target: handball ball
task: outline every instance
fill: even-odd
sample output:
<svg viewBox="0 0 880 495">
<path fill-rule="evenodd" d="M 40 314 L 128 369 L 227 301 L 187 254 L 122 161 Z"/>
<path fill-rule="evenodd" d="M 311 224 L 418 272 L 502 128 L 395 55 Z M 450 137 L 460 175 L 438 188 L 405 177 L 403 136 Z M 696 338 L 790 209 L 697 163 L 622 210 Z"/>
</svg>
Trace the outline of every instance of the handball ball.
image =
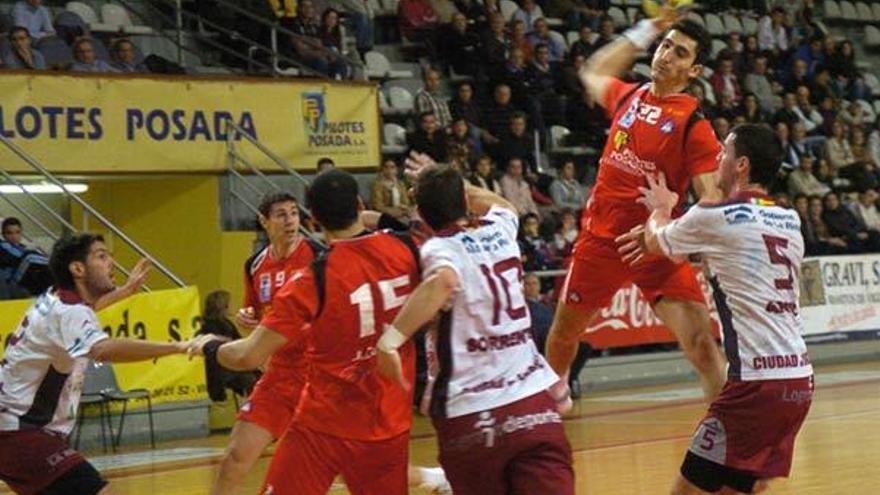
<svg viewBox="0 0 880 495">
<path fill-rule="evenodd" d="M 646 15 L 651 18 L 655 17 L 659 14 L 661 5 L 665 2 L 654 0 L 643 0 L 642 7 Z M 694 0 L 667 0 L 667 3 L 672 7 L 676 9 L 684 9 L 693 6 Z"/>
</svg>

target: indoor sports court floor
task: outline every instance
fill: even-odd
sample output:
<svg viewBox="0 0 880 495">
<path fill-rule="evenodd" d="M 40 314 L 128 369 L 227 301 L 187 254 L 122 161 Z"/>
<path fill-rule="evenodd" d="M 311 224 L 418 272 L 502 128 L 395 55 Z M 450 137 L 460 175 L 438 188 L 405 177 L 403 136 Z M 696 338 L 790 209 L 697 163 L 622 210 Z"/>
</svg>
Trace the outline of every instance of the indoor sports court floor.
<svg viewBox="0 0 880 495">
<path fill-rule="evenodd" d="M 577 403 L 565 425 L 574 451 L 578 494 L 625 495 L 666 494 L 688 444 L 691 431 L 705 410 L 695 383 L 668 386 L 637 388 L 590 394 Z M 806 495 L 811 494 L 856 495 L 880 493 L 880 362 L 817 367 L 817 388 L 811 412 L 798 439 L 792 479 L 771 484 L 770 494 Z M 217 460 L 226 442 L 226 435 L 214 435 L 208 439 L 161 443 L 156 451 L 132 450 L 112 456 L 89 456 L 92 461 L 109 477 L 117 493 L 131 495 L 161 494 L 165 495 L 206 494 Z M 413 433 L 411 456 L 414 463 L 436 466 L 436 440 L 428 421 L 419 417 Z M 270 461 L 267 454 L 249 476 L 243 494 L 256 494 Z M 330 493 L 348 494 L 340 481 Z M 415 489 L 412 494 L 426 493 Z M 10 493 L 1 487 L 0 493 Z"/>
</svg>

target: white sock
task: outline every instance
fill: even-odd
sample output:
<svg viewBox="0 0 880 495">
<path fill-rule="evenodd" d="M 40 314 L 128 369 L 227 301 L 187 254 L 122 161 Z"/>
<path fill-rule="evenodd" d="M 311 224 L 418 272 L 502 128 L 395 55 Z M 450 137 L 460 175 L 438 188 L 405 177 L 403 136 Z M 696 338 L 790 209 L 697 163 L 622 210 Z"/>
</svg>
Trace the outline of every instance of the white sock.
<svg viewBox="0 0 880 495">
<path fill-rule="evenodd" d="M 422 481 L 420 486 L 424 488 L 437 488 L 446 483 L 445 473 L 442 468 L 438 467 L 434 468 L 418 467 L 416 469 L 419 471 Z"/>
</svg>

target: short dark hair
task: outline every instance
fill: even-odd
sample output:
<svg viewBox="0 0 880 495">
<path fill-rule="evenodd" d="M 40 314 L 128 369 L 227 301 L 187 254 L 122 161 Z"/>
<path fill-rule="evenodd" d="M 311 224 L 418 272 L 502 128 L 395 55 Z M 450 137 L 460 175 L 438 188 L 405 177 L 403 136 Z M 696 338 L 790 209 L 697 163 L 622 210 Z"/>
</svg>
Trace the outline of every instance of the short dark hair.
<svg viewBox="0 0 880 495">
<path fill-rule="evenodd" d="M 53 280 L 54 285 L 58 288 L 70 290 L 76 289 L 72 273 L 69 268 L 70 263 L 77 261 L 85 263 L 92 245 L 96 242 L 104 242 L 103 236 L 99 234 L 87 233 L 74 234 L 76 235 L 62 237 L 54 244 L 49 261 L 49 267 Z"/>
<path fill-rule="evenodd" d="M 337 169 L 332 169 L 321 174 L 316 177 L 308 191 L 308 203 L 311 207 L 311 211 L 316 220 L 327 230 L 342 230 L 352 225 L 358 219 L 359 191 L 358 183 L 350 173 Z"/>
<path fill-rule="evenodd" d="M 122 47 L 124 44 L 128 44 L 134 47 L 134 43 L 129 39 L 127 38 L 120 38 L 113 42 L 112 46 L 114 53 L 119 51 Z"/>
<path fill-rule="evenodd" d="M 323 157 L 318 160 L 317 165 L 318 168 L 325 164 L 329 164 L 333 166 L 335 166 L 335 162 L 329 157 Z"/>
<path fill-rule="evenodd" d="M 259 213 L 264 217 L 268 217 L 271 211 L 273 206 L 279 203 L 290 202 L 298 203 L 297 199 L 291 194 L 284 192 L 275 192 L 264 195 L 258 208 Z"/>
<path fill-rule="evenodd" d="M 6 228 L 12 226 L 17 226 L 22 227 L 21 221 L 16 217 L 6 217 L 2 223 L 2 227 L 0 227 L 0 232 L 5 232 Z"/>
<path fill-rule="evenodd" d="M 11 42 L 14 38 L 15 34 L 19 32 L 24 32 L 30 39 L 30 33 L 26 27 L 20 26 L 15 26 L 9 31 L 8 35 L 8 38 Z"/>
<path fill-rule="evenodd" d="M 467 216 L 467 208 L 465 199 L 464 184 L 461 174 L 454 168 L 447 166 L 438 166 L 425 170 L 420 174 L 416 189 L 416 202 L 420 214 L 427 224 L 436 231 L 442 229 Z"/>
<path fill-rule="evenodd" d="M 433 111 L 425 111 L 418 114 L 418 122 L 421 123 L 424 118 L 428 116 L 435 116 L 435 115 Z"/>
<path fill-rule="evenodd" d="M 749 181 L 770 190 L 776 181 L 783 156 L 783 150 L 779 137 L 769 126 L 758 124 L 742 124 L 735 127 L 731 132 L 735 137 L 734 145 L 736 158 L 744 156 L 749 159 L 750 168 L 749 173 Z"/>
<path fill-rule="evenodd" d="M 670 29 L 678 31 L 685 35 L 696 42 L 696 55 L 694 64 L 705 65 L 709 60 L 711 56 L 711 48 L 712 38 L 707 29 L 693 20 L 689 19 L 681 19 L 673 24 Z"/>
</svg>

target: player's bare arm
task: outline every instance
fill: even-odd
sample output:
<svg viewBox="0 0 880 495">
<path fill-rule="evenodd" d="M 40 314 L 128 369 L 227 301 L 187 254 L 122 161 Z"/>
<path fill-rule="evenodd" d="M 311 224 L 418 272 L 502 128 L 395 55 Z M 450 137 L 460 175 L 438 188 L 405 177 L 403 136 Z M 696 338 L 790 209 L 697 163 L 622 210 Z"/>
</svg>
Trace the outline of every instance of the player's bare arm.
<svg viewBox="0 0 880 495">
<path fill-rule="evenodd" d="M 431 320 L 447 303 L 459 286 L 459 278 L 455 271 L 449 268 L 440 268 L 423 281 L 411 295 L 391 325 L 385 332 L 377 345 L 377 365 L 379 373 L 399 383 L 407 389 L 412 385 L 405 381 L 400 357 L 397 349 L 410 339 L 420 328 Z"/>
<path fill-rule="evenodd" d="M 623 36 L 599 50 L 589 58 L 580 71 L 579 78 L 586 89 L 595 99 L 597 103 L 604 107 L 606 101 L 605 97 L 607 89 L 613 79 L 619 77 L 631 68 L 639 53 L 647 49 L 656 37 L 670 27 L 677 19 L 677 12 L 671 7 L 665 4 L 661 9 L 660 14 L 654 19 L 641 21 L 634 27 L 626 31 Z"/>
<path fill-rule="evenodd" d="M 93 345 L 88 355 L 90 359 L 101 362 L 133 362 L 147 360 L 169 355 L 186 353 L 192 341 L 168 343 L 147 342 L 138 340 L 122 339 L 105 339 Z"/>
<path fill-rule="evenodd" d="M 489 190 L 478 187 L 473 185 L 465 181 L 465 194 L 467 199 L 470 212 L 478 216 L 484 216 L 494 206 L 510 210 L 516 212 L 515 207 L 506 199 L 501 196 L 496 194 Z"/>
<path fill-rule="evenodd" d="M 288 343 L 287 337 L 266 327 L 259 325 L 248 337 L 230 342 L 215 335 L 205 335 L 191 341 L 187 349 L 190 356 L 203 355 L 208 359 L 215 359 L 219 365 L 228 370 L 237 371 L 253 370 L 258 368 L 264 363 L 278 350 Z"/>
</svg>

